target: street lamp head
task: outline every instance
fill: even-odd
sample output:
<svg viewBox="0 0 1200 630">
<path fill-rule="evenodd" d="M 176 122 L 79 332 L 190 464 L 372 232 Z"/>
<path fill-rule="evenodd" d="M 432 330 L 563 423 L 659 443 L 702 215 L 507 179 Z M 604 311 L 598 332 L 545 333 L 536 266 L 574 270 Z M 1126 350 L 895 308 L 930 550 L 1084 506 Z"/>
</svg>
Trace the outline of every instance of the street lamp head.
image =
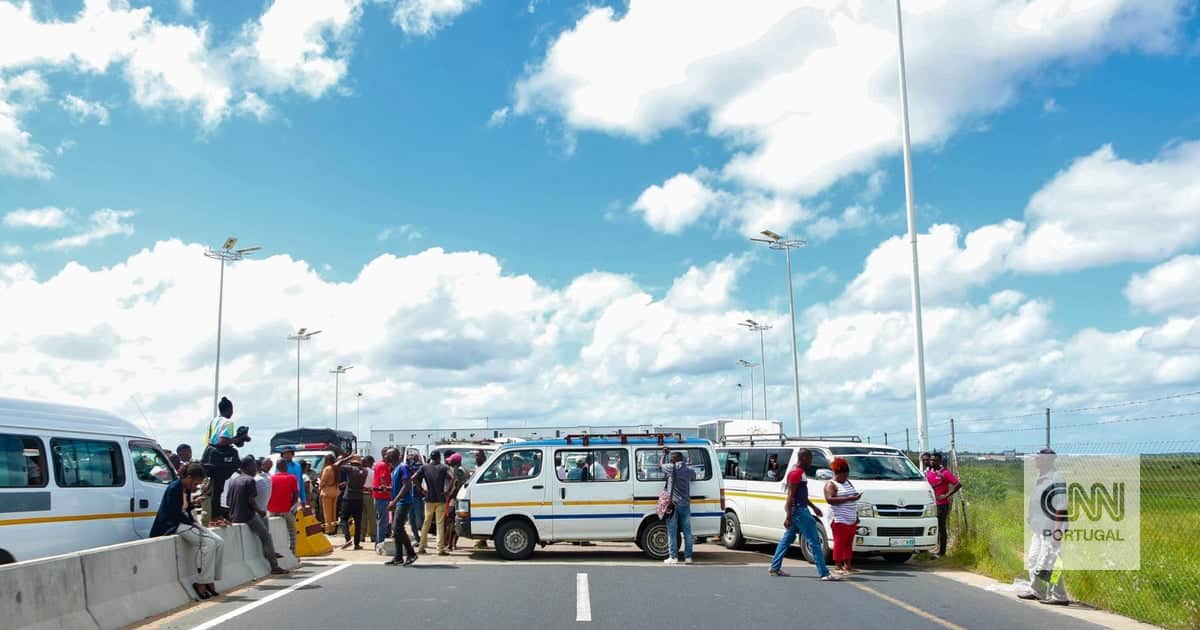
<svg viewBox="0 0 1200 630">
<path fill-rule="evenodd" d="M 237 244 L 238 239 L 232 236 L 227 238 L 222 247 L 225 250 L 231 250 Z"/>
<path fill-rule="evenodd" d="M 764 230 L 760 233 L 767 238 L 751 238 L 752 241 L 766 244 L 772 249 L 793 249 L 805 246 L 808 243 L 802 239 L 788 239 L 770 230 Z"/>
<path fill-rule="evenodd" d="M 764 230 L 759 233 L 773 241 L 778 241 L 783 240 L 783 237 L 776 233 L 770 230 Z"/>
<path fill-rule="evenodd" d="M 303 327 L 301 327 L 296 334 L 298 336 L 302 336 L 306 333 L 307 329 Z"/>
<path fill-rule="evenodd" d="M 757 364 L 744 360 L 739 360 L 738 363 L 740 366 L 750 368 L 757 367 Z"/>
<path fill-rule="evenodd" d="M 262 249 L 262 246 L 254 246 L 252 247 L 239 249 L 234 252 L 243 256 L 250 253 L 256 252 Z"/>
</svg>

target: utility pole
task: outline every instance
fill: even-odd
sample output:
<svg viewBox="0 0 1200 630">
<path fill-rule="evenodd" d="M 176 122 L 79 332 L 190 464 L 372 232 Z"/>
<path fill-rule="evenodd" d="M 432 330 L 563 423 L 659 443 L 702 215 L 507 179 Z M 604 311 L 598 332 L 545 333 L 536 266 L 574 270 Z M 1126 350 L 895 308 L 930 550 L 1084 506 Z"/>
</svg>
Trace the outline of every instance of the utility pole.
<svg viewBox="0 0 1200 630">
<path fill-rule="evenodd" d="M 905 430 L 906 454 L 911 452 L 910 443 L 910 430 L 906 426 Z"/>
<path fill-rule="evenodd" d="M 885 445 L 889 445 L 888 434 L 887 432 L 884 432 L 884 443 Z"/>
<path fill-rule="evenodd" d="M 953 456 L 956 451 L 956 441 L 955 426 L 955 422 L 953 418 L 950 418 L 950 434 L 951 440 L 950 445 L 951 455 Z"/>
<path fill-rule="evenodd" d="M 1051 409 L 1046 407 L 1045 412 L 1045 448 L 1050 449 L 1051 447 Z"/>
</svg>

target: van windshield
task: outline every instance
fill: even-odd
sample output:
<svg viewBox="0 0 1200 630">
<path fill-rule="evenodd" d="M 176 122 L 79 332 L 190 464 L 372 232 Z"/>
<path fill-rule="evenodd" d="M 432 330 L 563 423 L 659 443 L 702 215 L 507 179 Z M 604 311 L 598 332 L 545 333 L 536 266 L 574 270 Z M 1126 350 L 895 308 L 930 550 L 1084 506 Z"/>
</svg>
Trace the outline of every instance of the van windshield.
<svg viewBox="0 0 1200 630">
<path fill-rule="evenodd" d="M 874 455 L 843 455 L 850 465 L 850 480 L 923 480 L 922 476 L 913 464 L 906 457 L 898 456 Z"/>
</svg>

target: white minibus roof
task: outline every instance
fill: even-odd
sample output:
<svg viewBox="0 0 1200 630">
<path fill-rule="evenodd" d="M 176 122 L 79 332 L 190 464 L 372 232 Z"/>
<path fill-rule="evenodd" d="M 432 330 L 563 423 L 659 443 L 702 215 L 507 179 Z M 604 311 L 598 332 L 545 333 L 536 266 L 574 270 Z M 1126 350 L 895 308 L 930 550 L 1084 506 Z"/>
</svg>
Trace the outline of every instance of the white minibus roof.
<svg viewBox="0 0 1200 630">
<path fill-rule="evenodd" d="M 103 434 L 152 439 L 138 426 L 109 412 L 85 407 L 11 398 L 0 398 L 0 427 L 19 429 Z"/>
</svg>

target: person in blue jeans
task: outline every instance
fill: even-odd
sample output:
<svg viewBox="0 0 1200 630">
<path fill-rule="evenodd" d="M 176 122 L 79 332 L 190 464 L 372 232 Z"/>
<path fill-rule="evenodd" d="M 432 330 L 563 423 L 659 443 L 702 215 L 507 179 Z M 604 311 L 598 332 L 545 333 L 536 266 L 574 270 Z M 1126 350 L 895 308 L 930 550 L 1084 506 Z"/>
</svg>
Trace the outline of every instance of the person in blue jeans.
<svg viewBox="0 0 1200 630">
<path fill-rule="evenodd" d="M 777 546 L 768 574 L 777 577 L 790 577 L 788 573 L 782 570 L 782 564 L 785 556 L 793 541 L 799 535 L 807 544 L 815 561 L 820 579 L 824 581 L 838 581 L 837 576 L 832 575 L 826 565 L 823 550 L 817 530 L 818 525 L 814 515 L 819 519 L 823 513 L 808 497 L 807 480 L 804 472 L 812 463 L 812 453 L 802 449 L 799 454 L 798 466 L 790 471 L 787 476 L 787 498 L 785 506 L 785 532 Z"/>
<path fill-rule="evenodd" d="M 419 546 L 421 537 L 421 530 L 424 520 L 425 502 L 424 498 L 420 493 L 414 492 L 414 499 L 412 508 L 409 512 L 407 518 L 413 533 L 412 541 Z M 407 459 L 407 464 L 410 470 L 414 470 L 418 468 L 422 465 L 422 456 L 415 451 L 409 451 Z"/>
<path fill-rule="evenodd" d="M 682 452 L 669 453 L 669 448 L 665 447 L 660 465 L 667 478 L 672 501 L 675 507 L 673 516 L 667 519 L 669 556 L 663 562 L 669 564 L 678 564 L 678 532 L 682 529 L 684 540 L 684 564 L 692 564 L 693 540 L 690 518 L 690 483 L 695 477 L 695 471 L 684 461 Z M 666 462 L 669 454 L 670 462 Z"/>
</svg>

